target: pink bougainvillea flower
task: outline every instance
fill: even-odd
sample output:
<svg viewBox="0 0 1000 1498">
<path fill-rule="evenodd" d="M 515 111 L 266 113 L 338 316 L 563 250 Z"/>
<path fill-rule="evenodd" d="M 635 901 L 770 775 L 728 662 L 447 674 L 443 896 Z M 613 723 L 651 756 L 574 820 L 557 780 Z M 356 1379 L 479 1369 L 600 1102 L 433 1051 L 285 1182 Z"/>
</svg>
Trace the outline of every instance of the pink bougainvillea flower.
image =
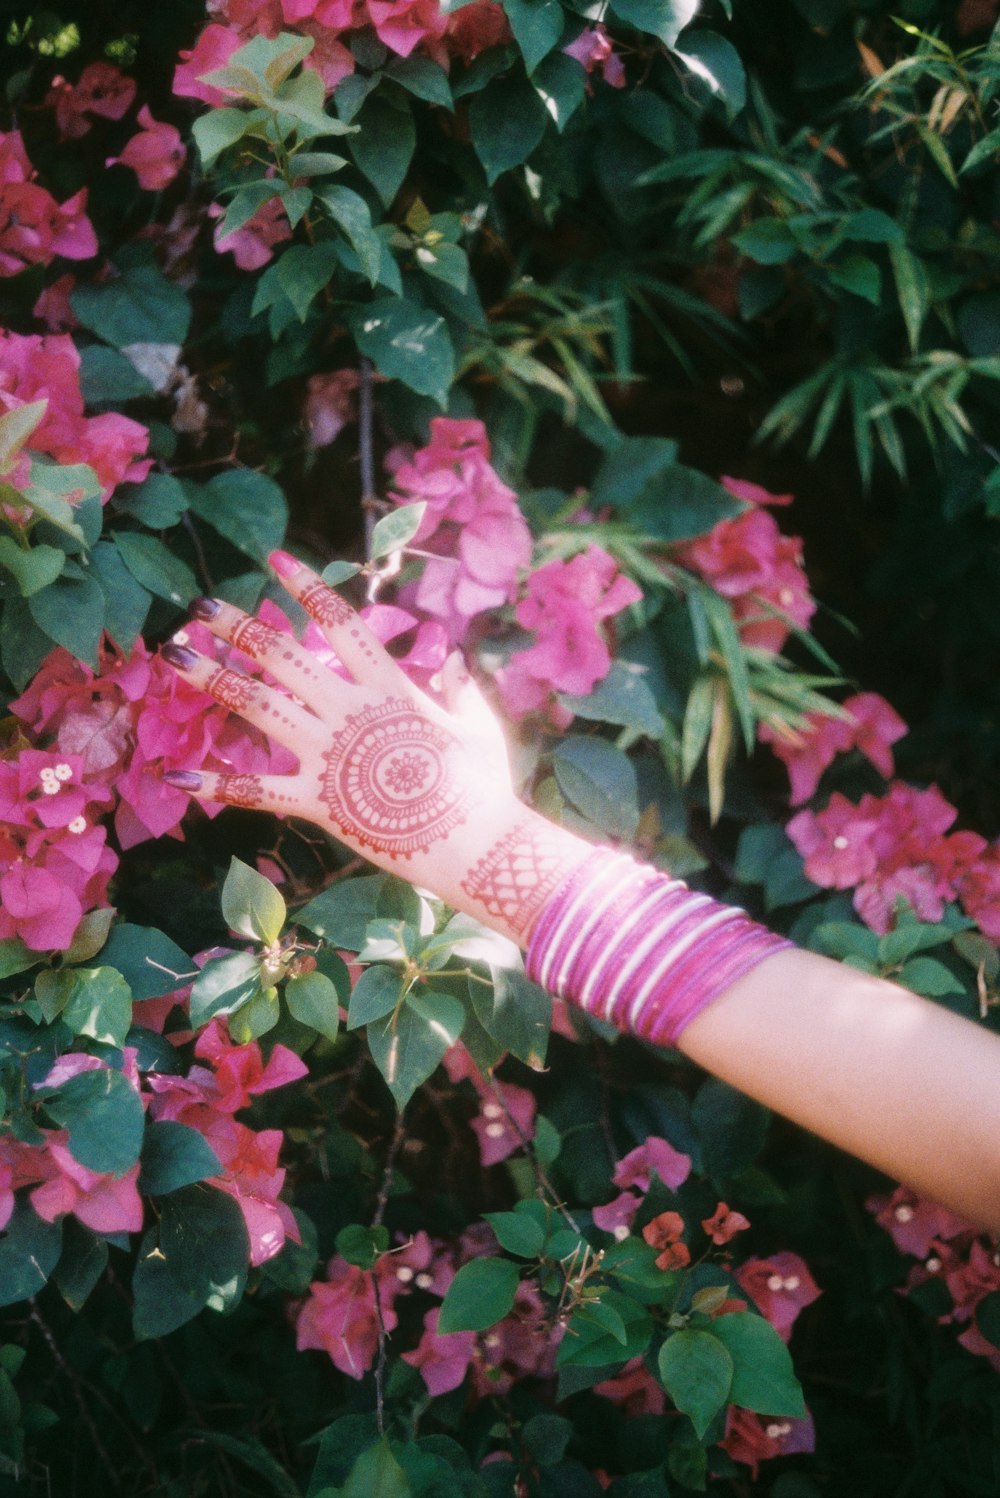
<svg viewBox="0 0 1000 1498">
<path fill-rule="evenodd" d="M 749 504 L 771 508 L 786 507 L 793 503 L 794 497 L 793 493 L 776 494 L 753 482 L 724 474 L 719 480 L 723 487 L 735 497 Z"/>
<path fill-rule="evenodd" d="M 119 157 L 108 157 L 106 165 L 122 164 L 132 169 L 136 174 L 140 186 L 147 190 L 161 190 L 174 180 L 186 160 L 186 149 L 176 126 L 154 120 L 148 105 L 144 105 L 139 112 L 138 119 L 141 130 L 126 143 Z"/>
<path fill-rule="evenodd" d="M 232 1042 L 220 1020 L 210 1022 L 201 1032 L 195 1045 L 195 1055 L 210 1061 L 214 1068 L 217 1091 L 214 1106 L 225 1112 L 234 1112 L 249 1105 L 254 1096 L 288 1084 L 308 1075 L 308 1067 L 294 1052 L 280 1043 L 275 1043 L 265 1066 L 259 1045 L 254 1041 L 239 1045 Z"/>
<path fill-rule="evenodd" d="M 80 138 L 92 128 L 91 116 L 98 116 L 116 121 L 122 119 L 135 99 L 136 81 L 124 75 L 116 65 L 107 61 L 97 61 L 86 65 L 75 85 L 60 76 L 54 78 L 44 104 L 54 107 L 61 140 Z"/>
<path fill-rule="evenodd" d="M 876 870 L 878 859 L 872 839 L 877 825 L 876 818 L 865 818 L 860 809 L 839 793 L 834 793 L 825 809 L 819 813 L 801 811 L 787 824 L 786 832 L 805 861 L 805 871 L 808 878 L 821 887 L 843 889 L 851 888 Z"/>
<path fill-rule="evenodd" d="M 502 1320 L 479 1337 L 476 1357 L 471 1368 L 474 1387 L 481 1398 L 505 1393 L 518 1381 L 526 1377 L 550 1377 L 554 1371 L 555 1360 L 562 1335 L 561 1327 L 541 1333 L 547 1326 L 546 1312 L 537 1288 L 531 1281 L 522 1280 L 517 1289 L 513 1310 Z"/>
<path fill-rule="evenodd" d="M 476 1333 L 469 1331 L 440 1333 L 437 1328 L 440 1309 L 436 1307 L 427 1312 L 423 1319 L 424 1332 L 415 1351 L 402 1353 L 402 1359 L 419 1370 L 429 1393 L 435 1397 L 459 1387 L 463 1383 L 476 1351 Z"/>
<path fill-rule="evenodd" d="M 498 1082 L 496 1086 L 502 1100 L 498 1102 L 496 1094 L 490 1087 L 484 1092 L 479 1115 L 470 1122 L 479 1143 L 481 1163 L 485 1166 L 493 1165 L 507 1158 L 533 1138 L 537 1104 L 534 1094 L 527 1089 L 505 1082 Z"/>
<path fill-rule="evenodd" d="M 692 1163 L 689 1156 L 678 1151 L 666 1140 L 657 1136 L 650 1136 L 642 1144 L 631 1151 L 618 1162 L 613 1175 L 613 1183 L 621 1188 L 636 1186 L 645 1193 L 649 1190 L 653 1172 L 672 1190 L 677 1190 L 690 1173 Z"/>
<path fill-rule="evenodd" d="M 459 57 L 466 64 L 470 63 L 482 52 L 510 40 L 511 34 L 508 20 L 501 4 L 494 0 L 470 0 L 472 2 L 449 12 L 444 41 L 448 54 Z"/>
<path fill-rule="evenodd" d="M 666 1407 L 666 1397 L 663 1389 L 646 1367 L 642 1359 L 637 1357 L 626 1363 L 618 1374 L 595 1385 L 592 1392 L 618 1406 L 627 1421 L 641 1415 L 662 1416 Z"/>
<path fill-rule="evenodd" d="M 70 295 L 76 283 L 76 277 L 71 273 L 66 273 L 55 280 L 40 293 L 32 309 L 33 316 L 43 322 L 50 333 L 62 333 L 70 331 L 79 325 L 70 301 Z"/>
<path fill-rule="evenodd" d="M 792 805 L 799 805 L 813 795 L 825 770 L 839 754 L 857 747 L 887 779 L 894 773 L 894 763 L 891 746 L 906 734 L 907 726 L 886 700 L 877 693 L 861 693 L 846 699 L 842 706 L 849 717 L 842 718 L 816 713 L 809 714 L 803 728 L 794 733 L 786 729 L 781 732 L 765 724 L 761 725 L 759 736 L 785 764 L 790 776 Z"/>
<path fill-rule="evenodd" d="M 246 223 L 230 233 L 221 234 L 217 224 L 213 237 L 217 253 L 231 253 L 237 266 L 243 270 L 258 270 L 273 258 L 274 246 L 292 238 L 292 232 L 282 200 L 277 195 L 264 203 Z M 219 205 L 213 204 L 207 209 L 210 217 L 221 218 L 224 211 Z"/>
<path fill-rule="evenodd" d="M 667 1271 L 682 1268 L 691 1262 L 690 1250 L 681 1238 L 685 1227 L 683 1218 L 677 1212 L 667 1211 L 657 1215 L 642 1228 L 642 1236 L 645 1242 L 660 1251 L 655 1262 L 660 1269 Z"/>
<path fill-rule="evenodd" d="M 402 57 L 408 57 L 420 44 L 439 39 L 445 32 L 447 18 L 436 0 L 367 0 L 367 11 L 378 37 L 389 50 Z"/>
<path fill-rule="evenodd" d="M 741 1213 L 729 1208 L 725 1202 L 719 1202 L 715 1211 L 710 1218 L 703 1219 L 700 1225 L 716 1246 L 725 1245 L 738 1233 L 750 1228 L 750 1221 Z"/>
<path fill-rule="evenodd" d="M 756 1480 L 761 1461 L 799 1452 L 812 1452 L 815 1448 L 815 1431 L 811 1416 L 801 1419 L 780 1418 L 763 1416 L 735 1406 L 730 1406 L 727 1412 L 726 1434 L 720 1444 L 733 1460 L 749 1466 L 752 1476 Z"/>
<path fill-rule="evenodd" d="M 585 27 L 573 41 L 562 49 L 565 54 L 574 58 L 590 74 L 599 69 L 605 82 L 616 88 L 623 88 L 626 83 L 625 67 L 621 59 L 615 52 L 613 42 L 602 22 Z"/>
<path fill-rule="evenodd" d="M 318 21 L 305 20 L 297 28 L 302 34 L 313 37 L 315 45 L 302 64 L 305 68 L 318 74 L 322 80 L 326 94 L 331 93 L 343 79 L 354 72 L 356 64 L 353 54 L 345 44 L 337 38 L 333 30 Z"/>
<path fill-rule="evenodd" d="M 935 1240 L 949 1240 L 972 1230 L 969 1224 L 944 1207 L 918 1196 L 908 1188 L 901 1186 L 888 1195 L 875 1195 L 866 1200 L 866 1206 L 880 1226 L 887 1231 L 900 1251 L 925 1260 Z"/>
<path fill-rule="evenodd" d="M 788 1342 L 796 1318 L 802 1309 L 817 1299 L 822 1292 L 815 1282 L 804 1260 L 797 1253 L 778 1252 L 766 1259 L 749 1259 L 737 1269 L 735 1277 L 742 1288 L 783 1339 Z"/>
<path fill-rule="evenodd" d="M 377 1349 L 378 1327 L 373 1272 L 363 1270 L 338 1256 L 328 1263 L 325 1280 L 313 1282 L 296 1318 L 296 1345 L 299 1351 L 312 1348 L 326 1352 L 336 1367 L 351 1378 L 360 1380 L 371 1366 Z M 394 1330 L 398 1321 L 390 1293 L 381 1297 L 382 1321 L 386 1331 Z M 376 1267 L 375 1273 L 381 1273 L 380 1266 L 385 1262 L 384 1257 Z"/>
<path fill-rule="evenodd" d="M 172 90 L 175 96 L 196 99 L 213 106 L 225 103 L 228 96 L 226 91 L 203 81 L 205 75 L 225 66 L 234 52 L 243 44 L 244 39 L 237 30 L 213 23 L 207 26 L 200 34 L 193 49 L 180 52 L 180 62 L 175 69 Z"/>
<path fill-rule="evenodd" d="M 958 880 L 958 892 L 964 910 L 971 917 L 990 940 L 1000 943 L 1000 842 L 996 842 L 984 850 Z"/>
<path fill-rule="evenodd" d="M 30 1192 L 31 1203 L 38 1216 L 50 1222 L 70 1212 L 96 1233 L 136 1232 L 142 1228 L 143 1208 L 137 1185 L 141 1165 L 137 1162 L 121 1176 L 94 1172 L 81 1165 L 71 1154 L 65 1144 L 66 1135 L 51 1133 L 46 1142 L 47 1154 L 55 1170 L 51 1178 Z"/>
<path fill-rule="evenodd" d="M 631 1191 L 623 1191 L 611 1201 L 601 1206 L 595 1207 L 592 1212 L 593 1221 L 600 1229 L 611 1234 L 620 1241 L 629 1236 L 633 1220 L 643 1198 Z"/>
<path fill-rule="evenodd" d="M 97 254 L 97 241 L 93 227 L 86 215 L 87 191 L 82 189 L 60 206 L 51 194 L 34 181 L 34 170 L 28 158 L 19 132 L 0 133 L 0 276 L 14 276 L 30 265 L 47 265 L 57 256 L 72 259 L 85 259 Z"/>
</svg>

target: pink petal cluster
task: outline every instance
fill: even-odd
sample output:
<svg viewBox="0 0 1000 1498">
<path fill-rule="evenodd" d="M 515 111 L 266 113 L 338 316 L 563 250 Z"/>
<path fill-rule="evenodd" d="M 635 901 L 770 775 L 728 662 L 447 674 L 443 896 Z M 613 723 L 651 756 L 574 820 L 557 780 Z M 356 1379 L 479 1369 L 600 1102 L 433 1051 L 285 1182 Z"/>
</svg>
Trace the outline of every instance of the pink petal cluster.
<svg viewBox="0 0 1000 1498">
<path fill-rule="evenodd" d="M 475 1064 L 465 1046 L 457 1042 L 446 1052 L 444 1065 L 452 1084 L 464 1079 L 471 1082 L 479 1097 L 479 1112 L 470 1125 L 477 1138 L 481 1163 L 485 1167 L 499 1163 L 520 1149 L 534 1137 L 537 1102 L 533 1093 L 527 1089 L 511 1083 L 487 1079 Z"/>
<path fill-rule="evenodd" d="M 218 253 L 231 253 L 238 268 L 245 270 L 257 270 L 273 258 L 274 246 L 292 238 L 292 232 L 282 200 L 277 195 L 267 201 L 240 227 L 228 233 L 221 234 L 221 224 L 217 224 L 213 234 L 213 242 Z M 221 219 L 225 210 L 217 204 L 211 204 L 207 210 L 210 218 Z"/>
<path fill-rule="evenodd" d="M 535 644 L 514 653 L 496 678 L 505 706 L 515 719 L 544 708 L 557 727 L 567 727 L 573 714 L 551 700 L 553 691 L 586 696 L 611 668 L 611 656 L 601 624 L 643 596 L 636 583 L 618 571 L 616 562 L 603 548 L 592 545 L 568 561 L 555 560 L 540 567 L 527 578 L 525 597 L 517 604 L 516 617 L 521 626 L 534 632 Z"/>
<path fill-rule="evenodd" d="M 449 12 L 436 0 L 214 0 L 209 9 L 214 19 L 200 34 L 192 48 L 181 52 L 173 83 L 175 96 L 194 98 L 211 105 L 223 104 L 231 92 L 205 81 L 208 74 L 226 65 L 234 52 L 255 34 L 271 38 L 290 30 L 313 39 L 315 45 L 302 64 L 319 75 L 328 94 L 356 67 L 347 43 L 354 33 L 369 27 L 395 56 L 407 57 L 420 50 L 447 69 L 452 55 L 470 63 L 480 52 L 510 39 L 510 29 L 499 0 L 478 0 Z"/>
<path fill-rule="evenodd" d="M 425 564 L 419 581 L 400 591 L 401 601 L 442 622 L 453 644 L 463 641 L 475 616 L 502 606 L 515 598 L 520 573 L 530 562 L 532 546 L 530 533 L 513 491 L 504 485 L 490 463 L 490 445 L 482 422 L 439 417 L 431 421 L 431 441 L 395 470 L 393 498 L 401 505 L 424 500 L 427 508 L 413 544 L 436 555 Z"/>
<path fill-rule="evenodd" d="M 801 730 L 793 731 L 783 727 L 779 730 L 766 724 L 760 725 L 759 738 L 770 745 L 774 753 L 785 765 L 789 773 L 792 805 L 801 805 L 815 793 L 823 773 L 838 755 L 857 748 L 887 780 L 894 774 L 894 762 L 891 746 L 906 734 L 908 727 L 883 696 L 873 691 L 854 695 L 843 702 L 847 718 L 811 712 Z"/>
<path fill-rule="evenodd" d="M 210 1062 L 210 1067 L 194 1065 L 184 1077 L 152 1073 L 147 1080 L 152 1093 L 149 1112 L 154 1119 L 176 1121 L 197 1129 L 212 1147 L 223 1166 L 223 1173 L 207 1183 L 233 1197 L 242 1213 L 249 1235 L 251 1264 L 258 1266 L 278 1254 L 288 1238 L 299 1242 L 298 1226 L 289 1208 L 279 1198 L 286 1172 L 278 1163 L 283 1134 L 277 1129 L 255 1131 L 232 1116 L 259 1094 L 300 1079 L 308 1069 L 289 1048 L 276 1043 L 265 1066 L 256 1041 L 240 1046 L 231 1043 L 221 1021 L 213 1021 L 203 1030 L 196 1044 L 196 1055 Z"/>
<path fill-rule="evenodd" d="M 122 119 L 136 97 L 136 83 L 110 61 L 96 61 L 85 66 L 75 84 L 57 75 L 44 102 L 46 106 L 53 107 L 61 140 L 77 139 L 87 134 L 92 127 L 92 115 L 116 121 Z"/>
<path fill-rule="evenodd" d="M 920 1260 L 911 1267 L 903 1294 L 933 1279 L 946 1286 L 952 1302 L 951 1310 L 939 1319 L 964 1327 L 957 1340 L 968 1352 L 988 1358 L 996 1370 L 1000 1372 L 1000 1347 L 989 1341 L 975 1321 L 976 1309 L 986 1297 L 1000 1290 L 1000 1254 L 995 1243 L 986 1241 L 977 1229 L 941 1206 L 917 1196 L 902 1185 L 889 1194 L 877 1194 L 865 1203 L 881 1227 L 888 1231 L 900 1252 Z"/>
<path fill-rule="evenodd" d="M 122 164 L 135 171 L 140 187 L 153 191 L 161 190 L 174 180 L 186 160 L 186 149 L 182 142 L 179 130 L 175 126 L 154 120 L 148 105 L 144 105 L 137 116 L 141 130 L 129 139 L 119 157 L 107 158 L 106 165 Z"/>
<path fill-rule="evenodd" d="M 746 500 L 753 506 L 740 516 L 718 522 L 709 533 L 677 548 L 680 562 L 710 583 L 721 595 L 731 600 L 743 643 L 771 651 L 780 651 L 794 626 L 806 628 L 816 608 L 803 567 L 801 538 L 784 535 L 764 506 L 788 504 L 790 496 L 773 495 L 755 485 L 725 477 L 720 481 L 735 497 Z"/>
<path fill-rule="evenodd" d="M 7 330 L 0 333 L 0 413 L 44 398 L 48 403 L 44 415 L 29 439 L 28 451 L 49 456 L 61 464 L 87 464 L 94 470 L 102 486 L 102 498 L 106 501 L 120 482 L 141 480 L 148 473 L 151 461 L 141 458 L 148 446 L 148 428 L 114 411 L 87 418 L 79 381 L 80 356 L 69 334 L 21 335 Z"/>
<path fill-rule="evenodd" d="M 107 884 L 119 861 L 106 844 L 107 832 L 99 819 L 105 815 L 112 796 L 106 785 L 85 783 L 82 757 L 55 750 L 23 749 L 11 758 L 0 760 L 0 939 L 19 936 L 32 951 L 61 950 L 68 947 L 85 911 L 107 904 Z"/>
<path fill-rule="evenodd" d="M 983 837 L 968 831 L 948 832 L 958 813 L 935 785 L 923 790 L 894 781 L 884 797 L 865 795 L 856 805 L 835 792 L 823 812 L 800 811 L 787 826 L 788 835 L 804 859 L 806 876 L 822 888 L 855 889 L 853 903 L 861 918 L 881 935 L 893 927 L 897 902 L 904 899 L 922 921 L 939 921 L 948 902 L 957 898 L 988 935 L 1000 935 L 1000 861 L 995 847 L 989 847 Z"/>
<path fill-rule="evenodd" d="M 750 1258 L 736 1270 L 735 1277 L 740 1286 L 784 1340 L 789 1340 L 794 1323 L 802 1309 L 817 1299 L 822 1292 L 813 1279 L 804 1260 L 794 1252 L 783 1251 L 764 1259 Z"/>
<path fill-rule="evenodd" d="M 0 277 L 15 276 L 30 265 L 48 265 L 57 256 L 67 259 L 88 259 L 96 254 L 98 248 L 94 228 L 86 215 L 87 189 L 82 189 L 60 205 L 49 192 L 35 181 L 35 171 L 26 153 L 20 131 L 0 132 Z"/>
<path fill-rule="evenodd" d="M 162 783 L 162 771 L 208 769 L 242 774 L 287 768 L 292 757 L 284 750 L 270 750 L 262 736 L 175 673 L 139 640 L 128 657 L 111 645 L 103 648 L 97 672 L 60 648 L 50 653 L 27 689 L 10 707 L 35 735 L 46 739 L 67 756 L 79 755 L 83 781 L 92 793 L 115 803 L 115 830 L 123 848 L 162 835 L 180 836 L 179 825 L 190 803 L 189 796 Z M 223 659 L 230 654 L 202 625 L 190 624 L 187 635 L 199 651 Z"/>
<path fill-rule="evenodd" d="M 761 1461 L 795 1453 L 812 1452 L 815 1448 L 815 1430 L 811 1416 L 801 1419 L 762 1416 L 735 1406 L 730 1406 L 727 1413 L 726 1434 L 720 1444 L 732 1459 L 750 1467 L 752 1477 L 756 1479 Z"/>
<path fill-rule="evenodd" d="M 619 1194 L 609 1202 L 593 1209 L 593 1221 L 601 1230 L 611 1234 L 620 1241 L 629 1235 L 636 1214 L 650 1188 L 654 1175 L 674 1192 L 688 1178 L 692 1163 L 689 1156 L 678 1151 L 665 1139 L 652 1135 L 618 1161 L 612 1178 L 613 1184 L 620 1188 Z"/>
<path fill-rule="evenodd" d="M 626 73 L 622 60 L 614 50 L 614 45 L 603 23 L 599 22 L 583 29 L 573 42 L 562 49 L 565 54 L 571 56 L 582 65 L 588 75 L 599 69 L 603 80 L 612 87 L 620 89 L 626 86 Z"/>
</svg>

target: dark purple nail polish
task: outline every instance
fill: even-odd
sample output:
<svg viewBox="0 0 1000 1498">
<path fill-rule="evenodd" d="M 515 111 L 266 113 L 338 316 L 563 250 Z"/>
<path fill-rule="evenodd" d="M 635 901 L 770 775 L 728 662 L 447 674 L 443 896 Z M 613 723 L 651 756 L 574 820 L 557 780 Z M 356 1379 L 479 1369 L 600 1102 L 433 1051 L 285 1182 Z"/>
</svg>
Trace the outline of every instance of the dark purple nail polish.
<svg viewBox="0 0 1000 1498">
<path fill-rule="evenodd" d="M 196 664 L 198 657 L 197 652 L 185 646 L 176 644 L 172 641 L 163 646 L 161 652 L 162 657 L 171 665 L 181 670 L 189 670 Z"/>
<path fill-rule="evenodd" d="M 204 777 L 200 772 L 182 770 L 180 771 L 167 771 L 162 774 L 162 781 L 174 788 L 194 792 L 202 789 Z"/>
<path fill-rule="evenodd" d="M 205 621 L 209 621 L 215 618 L 220 611 L 221 605 L 217 600 L 207 597 L 199 597 L 194 600 L 190 606 L 191 613 L 196 617 Z"/>
</svg>

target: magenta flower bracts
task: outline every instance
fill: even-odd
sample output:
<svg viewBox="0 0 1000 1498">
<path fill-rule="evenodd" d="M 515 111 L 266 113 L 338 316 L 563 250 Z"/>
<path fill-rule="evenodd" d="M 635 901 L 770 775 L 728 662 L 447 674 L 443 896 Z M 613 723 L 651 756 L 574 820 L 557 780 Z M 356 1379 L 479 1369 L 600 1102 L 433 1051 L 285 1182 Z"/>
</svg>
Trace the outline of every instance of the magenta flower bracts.
<svg viewBox="0 0 1000 1498">
<path fill-rule="evenodd" d="M 595 850 L 594 856 L 576 870 L 544 907 L 529 940 L 525 969 L 534 981 L 618 1029 L 654 1044 L 675 1045 L 685 1026 L 735 981 L 771 954 L 792 945 L 754 922 L 739 908 L 725 906 L 623 853 Z"/>
</svg>

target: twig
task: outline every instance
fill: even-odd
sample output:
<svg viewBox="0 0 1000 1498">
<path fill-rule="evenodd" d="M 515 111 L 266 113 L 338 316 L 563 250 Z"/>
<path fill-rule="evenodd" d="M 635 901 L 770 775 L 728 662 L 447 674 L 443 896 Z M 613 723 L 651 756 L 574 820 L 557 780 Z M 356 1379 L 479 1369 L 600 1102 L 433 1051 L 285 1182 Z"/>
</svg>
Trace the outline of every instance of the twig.
<svg viewBox="0 0 1000 1498">
<path fill-rule="evenodd" d="M 497 1079 L 490 1073 L 488 1079 L 497 1101 L 511 1127 L 517 1135 L 534 1171 L 537 1183 L 543 1192 L 549 1196 L 552 1205 L 560 1214 L 572 1230 L 579 1234 L 581 1229 L 559 1196 L 546 1174 L 531 1141 L 522 1129 L 506 1103 Z"/>
<path fill-rule="evenodd" d="M 82 1419 L 90 1435 L 96 1454 L 113 1482 L 117 1479 L 118 1472 L 105 1447 L 92 1416 L 76 1372 L 67 1362 L 59 1348 L 52 1330 L 42 1316 L 34 1299 L 31 1299 L 31 1319 L 38 1327 L 56 1365 L 70 1385 Z"/>
<path fill-rule="evenodd" d="M 373 365 L 367 357 L 362 357 L 360 365 L 360 376 L 358 396 L 359 462 L 361 485 L 361 506 L 363 515 L 365 540 L 364 553 L 366 562 L 371 559 L 373 530 L 376 522 L 375 505 L 377 498 L 375 491 L 373 437 L 373 396 L 374 374 Z"/>
<path fill-rule="evenodd" d="M 384 1434 L 384 1383 L 387 1358 L 387 1346 L 388 1336 L 384 1322 L 379 1279 L 372 1270 L 372 1278 L 378 1334 L 378 1349 L 375 1370 L 377 1428 L 380 1436 Z M 393 1136 L 388 1150 L 371 1226 L 376 1228 L 381 1226 L 386 1208 L 397 1155 L 404 1136 L 403 1114 L 400 1110 L 397 1114 Z"/>
<path fill-rule="evenodd" d="M 195 551 L 198 568 L 206 593 L 210 595 L 214 593 L 215 587 L 210 573 L 202 544 L 189 512 L 184 511 L 181 518 L 182 523 L 190 538 Z"/>
</svg>

